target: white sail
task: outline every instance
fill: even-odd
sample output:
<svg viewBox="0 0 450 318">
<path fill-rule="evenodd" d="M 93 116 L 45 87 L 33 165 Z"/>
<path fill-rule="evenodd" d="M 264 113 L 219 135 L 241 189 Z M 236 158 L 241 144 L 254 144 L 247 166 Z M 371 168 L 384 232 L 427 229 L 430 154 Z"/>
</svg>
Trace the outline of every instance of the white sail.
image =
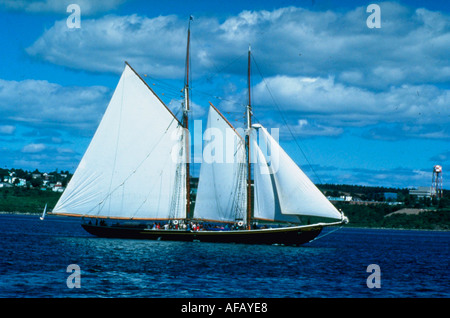
<svg viewBox="0 0 450 318">
<path fill-rule="evenodd" d="M 242 220 L 245 224 L 246 198 L 246 178 L 245 145 L 243 140 L 240 136 L 223 117 L 214 106 L 211 105 L 208 116 L 207 128 L 204 138 L 206 141 L 203 153 L 203 159 L 200 171 L 198 188 L 194 212 L 194 218 L 199 219 L 216 221 L 231 222 Z"/>
<path fill-rule="evenodd" d="M 161 219 L 185 217 L 186 193 L 186 171 L 182 162 L 185 158 L 184 140 L 185 134 L 178 121 L 162 102 L 127 63 L 101 122 L 89 146 L 65 191 L 53 210 L 55 214 L 83 215 L 105 217 L 132 219 Z"/>
<path fill-rule="evenodd" d="M 253 161 L 254 197 L 254 218 L 273 221 L 289 222 L 298 223 L 299 219 L 295 216 L 291 215 L 284 215 L 281 213 L 281 209 L 277 191 L 275 185 L 274 175 L 271 168 L 268 164 L 266 158 L 256 140 L 256 134 L 252 134 L 252 143 L 251 145 Z M 260 138 L 260 144 L 264 142 L 264 138 Z"/>
<path fill-rule="evenodd" d="M 341 214 L 295 163 L 267 131 L 264 127 L 260 126 L 260 143 L 262 138 L 270 149 L 270 168 L 275 183 L 277 195 L 282 214 L 295 215 L 301 215 L 325 217 L 337 219 L 341 219 Z M 266 195 L 271 191 L 265 191 Z"/>
<path fill-rule="evenodd" d="M 40 216 L 40 220 L 44 220 L 46 213 L 47 209 L 47 205 L 46 203 L 41 217 Z"/>
</svg>

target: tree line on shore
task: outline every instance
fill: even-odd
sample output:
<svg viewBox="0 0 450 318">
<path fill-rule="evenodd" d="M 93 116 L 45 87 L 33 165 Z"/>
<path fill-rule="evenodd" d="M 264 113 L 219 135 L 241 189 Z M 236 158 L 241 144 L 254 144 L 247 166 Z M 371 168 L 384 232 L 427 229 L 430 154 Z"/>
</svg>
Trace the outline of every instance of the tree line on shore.
<svg viewBox="0 0 450 318">
<path fill-rule="evenodd" d="M 347 196 L 366 202 L 374 202 L 378 204 L 352 204 L 348 202 L 333 202 L 337 208 L 342 209 L 350 221 L 350 226 L 431 229 L 439 229 L 450 230 L 450 191 L 444 189 L 442 198 L 419 198 L 409 194 L 409 190 L 389 187 L 377 187 L 353 185 L 331 184 L 319 184 L 318 187 L 325 195 L 334 197 Z M 51 211 L 62 193 L 57 192 L 40 190 L 42 183 L 32 181 L 40 178 L 44 178 L 44 174 L 37 170 L 30 172 L 20 169 L 0 169 L 0 177 L 3 182 L 3 176 L 9 176 L 13 171 L 15 176 L 27 180 L 27 187 L 21 187 L 15 186 L 7 188 L 0 188 L 0 211 L 42 213 L 45 203 Z M 71 174 L 67 171 L 56 171 L 46 174 L 45 178 L 49 178 L 53 181 L 64 181 L 64 185 L 70 180 Z M 402 214 L 389 215 L 394 212 L 405 208 L 416 209 L 421 209 L 422 212 L 414 215 Z M 392 204 L 394 200 L 390 198 L 386 200 L 385 193 L 396 193 L 395 204 Z M 191 185 L 195 187 L 196 183 Z"/>
</svg>

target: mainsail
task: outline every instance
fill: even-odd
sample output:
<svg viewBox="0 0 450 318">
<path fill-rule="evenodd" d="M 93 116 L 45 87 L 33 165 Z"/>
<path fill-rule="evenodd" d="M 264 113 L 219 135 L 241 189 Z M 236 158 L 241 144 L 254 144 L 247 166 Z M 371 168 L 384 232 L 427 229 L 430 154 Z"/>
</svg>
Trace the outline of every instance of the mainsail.
<svg viewBox="0 0 450 318">
<path fill-rule="evenodd" d="M 245 221 L 246 202 L 245 187 L 246 174 L 245 147 L 243 139 L 215 107 L 211 105 L 209 111 L 207 125 L 204 138 L 207 142 L 203 152 L 203 161 L 200 170 L 199 181 L 194 212 L 194 218 L 206 220 L 228 222 Z"/>
<path fill-rule="evenodd" d="M 185 141 L 186 135 L 178 120 L 133 69 L 127 63 L 101 122 L 89 146 L 65 191 L 53 210 L 53 214 L 60 214 L 131 219 L 157 219 L 184 218 L 186 206 L 186 171 L 185 166 L 186 156 Z"/>
</svg>

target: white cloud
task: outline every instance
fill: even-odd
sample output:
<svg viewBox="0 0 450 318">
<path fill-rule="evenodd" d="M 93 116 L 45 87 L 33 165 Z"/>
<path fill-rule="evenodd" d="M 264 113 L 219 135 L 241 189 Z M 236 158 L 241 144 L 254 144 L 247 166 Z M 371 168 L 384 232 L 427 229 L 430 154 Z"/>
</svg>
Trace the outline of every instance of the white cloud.
<svg viewBox="0 0 450 318">
<path fill-rule="evenodd" d="M 431 83 L 446 83 L 450 78 L 450 68 L 447 57 L 450 46 L 450 18 L 443 13 L 420 9 L 415 10 L 393 3 L 380 3 L 383 22 L 381 29 L 369 29 L 365 24 L 367 14 L 363 6 L 347 12 L 314 11 L 293 7 L 282 8 L 271 11 L 244 11 L 235 16 L 231 16 L 222 21 L 214 17 L 198 17 L 192 24 L 191 44 L 192 62 L 197 75 L 203 72 L 215 72 L 243 54 L 250 43 L 265 76 L 280 74 L 291 76 L 326 77 L 330 75 L 346 83 L 362 87 L 385 89 L 393 85 Z M 175 16 L 161 16 L 153 18 L 131 15 L 127 16 L 105 16 L 98 19 L 84 19 L 81 29 L 68 29 L 65 20 L 57 22 L 26 50 L 30 55 L 52 63 L 76 69 L 105 72 L 120 72 L 123 60 L 127 59 L 144 72 L 160 77 L 183 78 L 187 22 Z M 245 73 L 244 64 L 230 69 L 231 72 Z"/>
<path fill-rule="evenodd" d="M 182 78 L 184 70 L 185 42 L 186 26 L 181 24 L 175 16 L 162 16 L 152 19 L 145 18 L 135 15 L 121 17 L 109 15 L 95 20 L 84 19 L 81 29 L 69 29 L 65 21 L 59 21 L 32 45 L 26 51 L 31 55 L 52 63 L 72 68 L 98 72 L 109 72 L 120 73 L 123 69 L 123 62 L 127 61 L 141 72 L 158 77 L 177 77 Z"/>
<path fill-rule="evenodd" d="M 386 91 L 378 92 L 347 85 L 337 82 L 332 77 L 324 78 L 314 78 L 279 76 L 274 76 L 256 85 L 253 91 L 260 101 L 267 101 L 270 106 L 272 94 L 283 110 L 288 111 L 292 114 L 307 114 L 312 118 L 320 119 L 330 124 L 342 126 L 354 126 L 371 125 L 382 122 L 395 123 L 409 121 L 414 121 L 416 126 L 435 125 L 444 125 L 450 123 L 450 91 L 429 85 L 404 85 L 400 87 L 393 87 Z"/>
<path fill-rule="evenodd" d="M 91 133 L 95 126 L 99 121 L 103 112 L 106 108 L 110 91 L 108 88 L 99 86 L 87 87 L 66 87 L 46 81 L 38 80 L 8 81 L 0 79 L 0 127 L 7 127 L 2 130 L 12 131 L 10 126 L 19 124 L 31 128 L 37 127 L 41 130 L 48 128 L 64 129 L 79 134 Z"/>
<path fill-rule="evenodd" d="M 76 152 L 73 149 L 69 148 L 56 148 L 56 151 L 61 154 L 73 154 Z"/>
<path fill-rule="evenodd" d="M 279 135 L 281 140 L 289 140 L 294 137 L 307 138 L 322 136 L 335 137 L 339 136 L 344 133 L 344 129 L 341 127 L 336 127 L 329 125 L 325 123 L 319 123 L 313 120 L 303 119 L 296 119 L 299 117 L 291 114 L 290 118 L 291 117 L 295 117 L 290 124 L 289 122 L 287 127 L 283 121 L 267 120 L 263 123 L 265 127 L 275 128 L 279 129 Z"/>
<path fill-rule="evenodd" d="M 38 153 L 43 151 L 47 148 L 46 147 L 45 145 L 41 143 L 42 144 L 29 144 L 25 146 L 22 148 L 22 152 L 27 153 Z"/>
<path fill-rule="evenodd" d="M 333 127 L 315 123 L 309 121 L 305 119 L 299 119 L 296 126 L 290 126 L 291 131 L 294 135 L 302 137 L 321 136 L 337 136 L 343 133 L 343 129 L 338 127 Z"/>
<path fill-rule="evenodd" d="M 0 134 L 9 135 L 11 135 L 15 133 L 16 127 L 12 125 L 0 125 Z"/>
<path fill-rule="evenodd" d="M 366 137 L 395 140 L 403 136 L 419 138 L 447 139 L 450 133 L 447 127 L 450 120 L 450 91 L 445 87 L 450 79 L 448 53 L 450 49 L 450 19 L 446 13 L 419 8 L 415 9 L 391 2 L 381 2 L 382 28 L 376 30 L 367 28 L 365 22 L 368 14 L 365 6 L 346 11 L 312 11 L 295 7 L 280 8 L 275 10 L 245 11 L 220 21 L 217 17 L 197 17 L 192 24 L 191 41 L 191 54 L 192 68 L 196 78 L 208 77 L 220 70 L 235 78 L 236 74 L 245 79 L 246 59 L 242 58 L 236 63 L 229 65 L 233 61 L 244 55 L 250 42 L 258 67 L 253 72 L 262 71 L 266 82 L 254 83 L 253 97 L 262 109 L 268 110 L 271 97 L 265 88 L 267 82 L 280 107 L 287 112 L 293 130 L 302 135 L 339 135 L 346 127 L 369 126 Z M 71 68 L 96 72 L 121 72 L 124 60 L 128 60 L 140 73 L 159 78 L 183 78 L 184 70 L 187 21 L 173 15 L 151 18 L 137 15 L 121 16 L 108 15 L 95 19 L 84 19 L 81 29 L 68 29 L 65 20 L 58 21 L 26 50 L 29 55 L 51 63 Z M 226 88 L 230 80 L 221 87 L 226 94 L 220 106 L 223 111 L 236 111 L 246 99 L 244 90 Z M 393 134 L 388 135 L 378 128 L 370 129 L 378 123 L 386 123 Z M 32 118 L 17 117 L 13 119 L 31 121 Z M 299 120 L 306 120 L 309 125 L 299 125 Z M 66 114 L 72 115 L 69 108 Z"/>
</svg>

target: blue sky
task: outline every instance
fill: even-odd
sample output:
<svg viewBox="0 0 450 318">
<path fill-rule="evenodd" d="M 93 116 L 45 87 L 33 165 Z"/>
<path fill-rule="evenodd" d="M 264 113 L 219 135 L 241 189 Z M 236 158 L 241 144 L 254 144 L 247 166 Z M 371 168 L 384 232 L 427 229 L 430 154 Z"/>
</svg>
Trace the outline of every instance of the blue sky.
<svg viewBox="0 0 450 318">
<path fill-rule="evenodd" d="M 118 0 L 106 1 L 68 0 L 14 1 L 0 0 L 0 34 L 2 46 L 0 56 L 0 167 L 45 171 L 62 170 L 74 171 L 92 137 L 117 83 L 126 60 L 140 73 L 175 113 L 179 113 L 184 76 L 186 34 L 189 15 L 193 15 L 191 55 L 193 120 L 205 119 L 209 100 L 218 107 L 236 127 L 242 127 L 246 93 L 246 51 L 251 43 L 254 62 L 252 69 L 252 92 L 255 120 L 267 127 L 280 128 L 280 143 L 314 182 L 369 185 L 396 187 L 430 186 L 433 165 L 443 165 L 444 187 L 450 160 L 450 7 L 446 1 L 303 1 L 299 0 L 233 1 L 161 1 Z M 77 3 L 81 10 L 81 28 L 67 28 L 67 5 Z M 381 28 L 368 28 L 366 8 L 371 3 L 378 4 L 381 11 Z"/>
</svg>

